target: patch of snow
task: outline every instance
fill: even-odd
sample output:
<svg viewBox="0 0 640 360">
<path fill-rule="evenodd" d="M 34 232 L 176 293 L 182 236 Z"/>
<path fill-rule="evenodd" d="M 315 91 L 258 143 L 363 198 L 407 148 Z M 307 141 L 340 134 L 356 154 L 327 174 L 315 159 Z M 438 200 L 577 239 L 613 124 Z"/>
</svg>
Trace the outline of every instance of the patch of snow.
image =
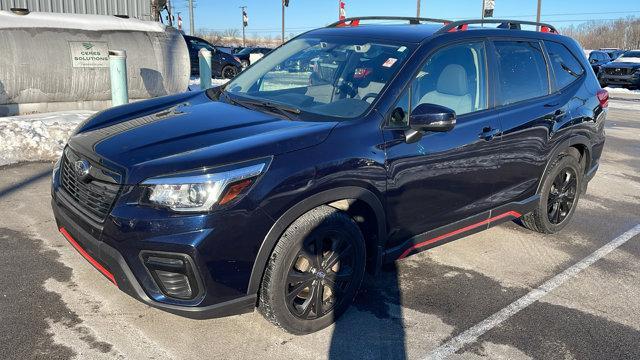
<svg viewBox="0 0 640 360">
<path fill-rule="evenodd" d="M 200 78 L 196 76 L 192 76 L 190 79 L 188 89 L 190 91 L 197 91 L 201 90 L 200 87 Z M 225 84 L 230 80 L 228 79 L 224 79 L 212 78 L 211 80 L 212 86 L 219 86 Z"/>
<path fill-rule="evenodd" d="M 631 90 L 626 88 L 620 87 L 614 87 L 611 86 L 603 88 L 606 90 L 611 94 L 639 94 L 640 96 L 640 90 Z"/>
<path fill-rule="evenodd" d="M 55 112 L 42 114 L 0 117 L 0 166 L 26 161 L 57 160 L 73 130 L 84 120 L 96 112 L 92 111 L 78 110 L 74 111 Z"/>
<path fill-rule="evenodd" d="M 0 29 L 19 28 L 53 28 L 76 29 L 94 31 L 125 30 L 131 31 L 162 32 L 165 30 L 166 26 L 158 22 L 138 20 L 133 18 L 129 19 L 106 15 L 72 14 L 56 13 L 32 12 L 27 15 L 18 15 L 10 11 L 0 11 Z"/>
<path fill-rule="evenodd" d="M 610 100 L 609 103 L 609 107 L 614 109 L 623 110 L 629 110 L 640 111 L 640 101 L 620 101 Z"/>
</svg>

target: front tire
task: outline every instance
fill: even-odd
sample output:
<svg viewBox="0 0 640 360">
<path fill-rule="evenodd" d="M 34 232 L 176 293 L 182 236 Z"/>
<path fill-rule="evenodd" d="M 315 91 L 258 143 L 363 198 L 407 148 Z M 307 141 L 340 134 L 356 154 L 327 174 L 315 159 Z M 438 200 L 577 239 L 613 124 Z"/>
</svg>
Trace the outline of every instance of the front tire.
<svg viewBox="0 0 640 360">
<path fill-rule="evenodd" d="M 570 221 L 575 211 L 579 198 L 583 184 L 583 169 L 576 157 L 570 154 L 560 154 L 549 167 L 543 177 L 543 184 L 540 192 L 541 198 L 535 210 L 531 213 L 524 215 L 521 219 L 522 224 L 527 228 L 534 231 L 548 234 L 555 233 L 563 229 Z"/>
<path fill-rule="evenodd" d="M 347 214 L 332 207 L 323 205 L 308 212 L 293 222 L 281 237 L 272 253 L 261 284 L 258 309 L 269 321 L 289 332 L 298 335 L 311 333 L 329 326 L 349 307 L 361 284 L 365 270 L 365 242 L 357 225 Z"/>
</svg>

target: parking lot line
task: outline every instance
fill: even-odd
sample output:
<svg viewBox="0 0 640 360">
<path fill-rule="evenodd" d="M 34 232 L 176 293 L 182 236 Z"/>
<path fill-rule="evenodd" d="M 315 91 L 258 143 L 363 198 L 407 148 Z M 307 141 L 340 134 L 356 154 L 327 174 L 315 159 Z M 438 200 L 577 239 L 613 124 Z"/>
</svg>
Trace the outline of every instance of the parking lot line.
<svg viewBox="0 0 640 360">
<path fill-rule="evenodd" d="M 637 225 L 611 241 L 580 261 L 544 283 L 538 287 L 501 310 L 479 323 L 451 339 L 428 354 L 424 359 L 442 359 L 453 354 L 465 346 L 474 342 L 482 335 L 540 299 L 594 263 L 631 239 L 640 233 L 640 224 Z"/>
</svg>

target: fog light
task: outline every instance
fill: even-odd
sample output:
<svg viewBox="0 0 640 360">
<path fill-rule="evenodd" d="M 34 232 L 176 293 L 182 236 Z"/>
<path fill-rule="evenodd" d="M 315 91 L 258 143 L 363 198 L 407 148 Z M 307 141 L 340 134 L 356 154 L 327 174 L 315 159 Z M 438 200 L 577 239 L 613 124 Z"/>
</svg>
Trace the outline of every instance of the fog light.
<svg viewBox="0 0 640 360">
<path fill-rule="evenodd" d="M 191 258 L 183 254 L 168 253 L 142 252 L 141 257 L 144 264 L 163 294 L 169 297 L 184 300 L 193 299 L 199 292 L 198 280 L 196 274 Z"/>
</svg>

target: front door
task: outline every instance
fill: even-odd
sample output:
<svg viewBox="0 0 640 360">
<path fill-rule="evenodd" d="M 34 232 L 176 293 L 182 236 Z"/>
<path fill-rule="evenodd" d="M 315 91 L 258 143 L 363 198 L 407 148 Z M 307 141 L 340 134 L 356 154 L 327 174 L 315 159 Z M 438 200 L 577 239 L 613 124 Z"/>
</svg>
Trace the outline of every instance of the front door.
<svg viewBox="0 0 640 360">
<path fill-rule="evenodd" d="M 457 221 L 476 216 L 483 218 L 492 207 L 493 184 L 499 177 L 498 171 L 500 132 L 498 114 L 489 108 L 487 80 L 487 56 L 485 41 L 476 41 L 456 44 L 439 50 L 430 56 L 389 115 L 383 131 L 386 151 L 387 183 L 387 215 L 390 229 L 389 246 L 393 247 L 412 237 Z M 445 106 L 456 111 L 457 122 L 454 128 L 447 132 L 428 132 L 417 142 L 407 143 L 404 136 L 411 111 L 423 102 Z"/>
</svg>

